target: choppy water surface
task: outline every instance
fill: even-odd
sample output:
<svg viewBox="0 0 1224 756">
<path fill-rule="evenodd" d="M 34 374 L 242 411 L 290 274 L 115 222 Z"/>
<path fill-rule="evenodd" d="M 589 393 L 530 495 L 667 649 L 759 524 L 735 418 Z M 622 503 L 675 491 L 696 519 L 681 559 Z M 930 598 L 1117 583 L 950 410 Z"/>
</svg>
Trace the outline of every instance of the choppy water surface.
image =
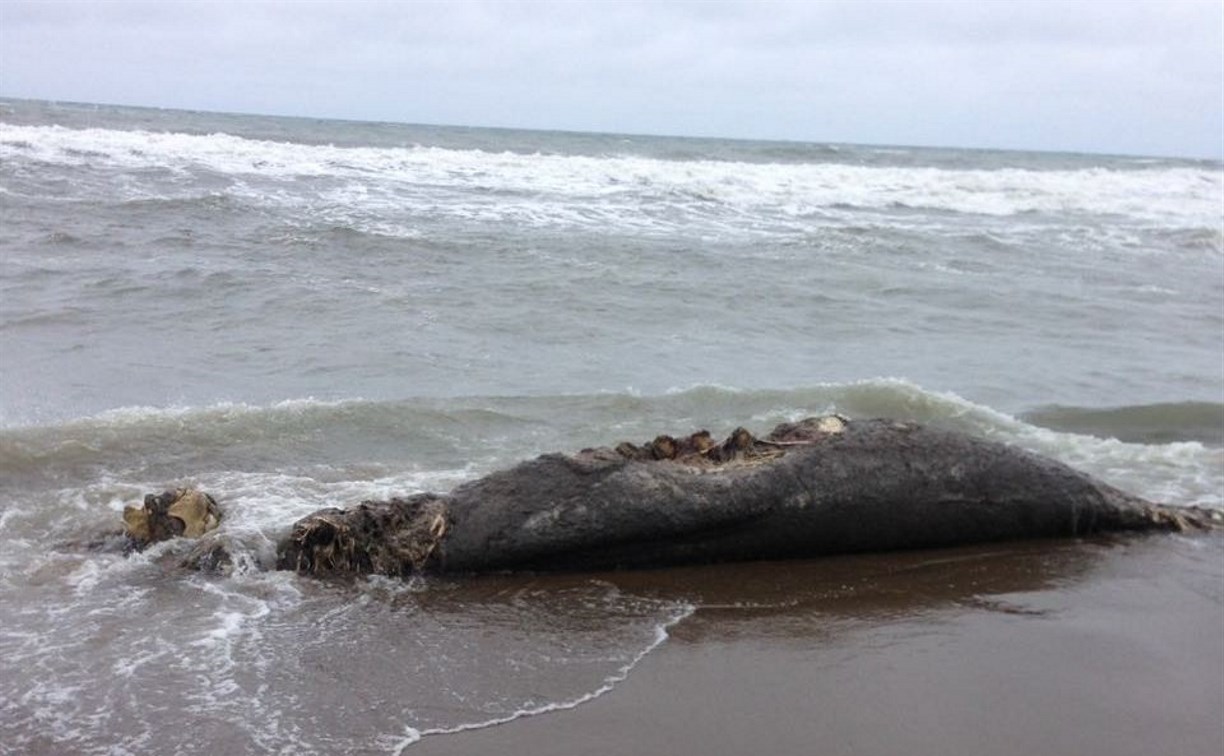
<svg viewBox="0 0 1224 756">
<path fill-rule="evenodd" d="M 331 585 L 263 571 L 292 520 L 322 506 L 443 488 L 544 451 L 742 425 L 764 432 L 775 423 L 821 412 L 909 418 L 985 435 L 1054 456 L 1137 493 L 1169 502 L 1224 506 L 1224 174 L 1219 163 L 1187 160 L 672 139 L 346 123 L 0 101 L 0 637 L 0 740 L 16 751 L 139 752 L 190 749 L 196 737 L 234 752 L 396 750 L 435 734 L 578 705 L 611 689 L 700 605 L 699 590 L 659 594 L 593 576 Z M 241 567 L 232 577 L 181 576 L 161 566 L 181 545 L 166 544 L 130 560 L 73 547 L 116 524 L 123 506 L 148 492 L 183 483 L 203 486 L 223 503 Z"/>
</svg>

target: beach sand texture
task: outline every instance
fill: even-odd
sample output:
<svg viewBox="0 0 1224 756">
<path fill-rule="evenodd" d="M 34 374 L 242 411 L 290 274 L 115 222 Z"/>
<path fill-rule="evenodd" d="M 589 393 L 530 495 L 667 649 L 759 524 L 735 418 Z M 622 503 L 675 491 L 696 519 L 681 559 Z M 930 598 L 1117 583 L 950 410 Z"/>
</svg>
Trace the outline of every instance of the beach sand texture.
<svg viewBox="0 0 1224 756">
<path fill-rule="evenodd" d="M 576 709 L 522 719 L 489 729 L 425 738 L 405 752 L 439 756 L 473 753 L 590 754 L 859 754 L 1126 755 L 1219 753 L 1224 739 L 1224 542 L 1218 535 L 1192 538 L 1158 536 L 1077 543 L 1021 543 L 942 551 L 683 569 L 610 576 L 623 589 L 698 597 L 701 603 L 692 615 L 670 629 L 670 638 L 612 691 Z"/>
</svg>

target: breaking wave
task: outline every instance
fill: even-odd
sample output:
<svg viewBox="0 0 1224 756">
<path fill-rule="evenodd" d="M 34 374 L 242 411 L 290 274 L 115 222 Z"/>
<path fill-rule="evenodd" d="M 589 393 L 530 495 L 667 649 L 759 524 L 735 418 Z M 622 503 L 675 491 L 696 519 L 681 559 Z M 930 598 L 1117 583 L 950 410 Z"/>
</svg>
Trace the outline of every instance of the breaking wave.
<svg viewBox="0 0 1224 756">
<path fill-rule="evenodd" d="M 1014 416 L 949 393 L 927 390 L 904 379 L 878 379 L 781 390 L 748 390 L 700 385 L 649 397 L 631 393 L 374 401 L 357 399 L 340 401 L 294 400 L 264 406 L 228 403 L 198 408 L 124 408 L 58 424 L 11 427 L 0 430 L 0 477 L 13 487 L 83 484 L 100 479 L 166 482 L 224 475 L 279 475 L 319 482 L 393 480 L 402 475 L 433 476 L 431 483 L 455 482 L 547 451 L 575 449 L 704 428 L 719 435 L 741 425 L 759 431 L 806 415 L 837 412 L 853 417 L 896 417 L 1005 441 L 1061 459 L 1138 492 L 1172 501 L 1219 501 L 1223 482 L 1220 420 L 1224 405 L 1196 402 L 1105 409 L 1043 408 Z"/>
<path fill-rule="evenodd" d="M 1224 176 L 1208 167 L 1178 166 L 1135 169 L 1092 167 L 1059 170 L 942 168 L 926 166 L 858 165 L 824 160 L 819 150 L 800 162 L 765 162 L 700 159 L 676 160 L 634 155 L 576 155 L 504 152 L 422 146 L 361 147 L 267 141 L 217 133 L 208 135 L 0 124 L 0 161 L 27 161 L 73 169 L 119 170 L 142 179 L 117 187 L 105 182 L 106 196 L 133 199 L 224 191 L 251 201 L 278 204 L 303 201 L 302 182 L 313 188 L 315 210 L 342 203 L 393 216 L 407 206 L 422 214 L 451 214 L 539 225 L 582 223 L 650 224 L 642 208 L 664 208 L 708 221 L 713 216 L 730 221 L 742 213 L 785 221 L 838 213 L 839 208 L 890 210 L 909 208 L 995 216 L 1048 212 L 1112 214 L 1177 228 L 1214 228 L 1224 190 Z M 583 205 L 588 218 L 573 215 L 574 203 Z"/>
</svg>

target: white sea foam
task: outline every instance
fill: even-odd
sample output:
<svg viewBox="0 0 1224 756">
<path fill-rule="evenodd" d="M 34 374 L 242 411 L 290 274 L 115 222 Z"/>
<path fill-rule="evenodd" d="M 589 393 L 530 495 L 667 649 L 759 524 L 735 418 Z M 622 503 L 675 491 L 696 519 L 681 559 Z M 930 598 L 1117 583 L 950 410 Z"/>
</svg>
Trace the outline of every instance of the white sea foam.
<svg viewBox="0 0 1224 756">
<path fill-rule="evenodd" d="M 1024 432 L 1018 435 L 1017 443 L 1060 460 L 1075 468 L 1096 476 L 1122 489 L 1155 501 L 1181 505 L 1195 505 L 1224 509 L 1224 449 L 1209 448 L 1198 442 L 1182 442 L 1152 445 L 1121 442 L 1116 439 L 1058 432 L 1027 426 Z"/>
<path fill-rule="evenodd" d="M 199 135 L 0 124 L 0 159 L 33 160 L 56 165 L 169 170 L 181 186 L 202 170 L 231 179 L 228 191 L 256 202 L 308 203 L 315 214 L 352 220 L 355 207 L 391 233 L 417 233 L 411 223 L 398 222 L 406 208 L 417 218 L 445 215 L 532 227 L 613 223 L 647 233 L 679 218 L 700 222 L 707 232 L 720 228 L 743 230 L 753 223 L 835 218 L 839 207 L 940 210 L 1003 217 L 1032 212 L 1110 214 L 1173 227 L 1216 227 L 1224 194 L 1224 177 L 1217 171 L 1194 167 L 1052 170 L 864 166 L 838 163 L 752 163 L 709 160 L 674 161 L 643 157 L 500 153 L 432 147 L 387 148 L 330 146 L 254 140 L 223 134 Z M 128 187 L 129 199 L 156 196 L 160 190 L 141 182 Z M 314 197 L 301 193 L 302 179 L 322 180 Z M 667 215 L 649 212 L 651 207 L 667 208 Z"/>
<path fill-rule="evenodd" d="M 453 469 L 396 472 L 378 478 L 321 480 L 315 476 L 268 472 L 245 472 L 227 471 L 201 475 L 197 483 L 202 489 L 211 491 L 227 505 L 227 516 L 223 526 L 234 534 L 273 532 L 286 529 L 293 521 L 320 508 L 328 506 L 348 506 L 364 500 L 376 500 L 453 487 L 457 483 L 474 477 L 474 470 L 466 467 Z"/>
<path fill-rule="evenodd" d="M 324 400 L 311 397 L 284 399 L 264 406 L 241 402 L 222 401 L 206 406 L 172 405 L 159 406 L 147 405 L 135 405 L 112 408 L 88 415 L 71 418 L 60 422 L 65 427 L 127 427 L 160 422 L 178 424 L 183 422 L 222 421 L 269 413 L 280 413 L 287 416 L 306 414 L 310 412 L 359 405 L 365 401 L 360 398 L 349 398 L 341 400 Z M 23 422 L 12 422 L 0 425 L 0 430 L 10 429 L 35 428 L 45 424 L 41 417 Z"/>
</svg>

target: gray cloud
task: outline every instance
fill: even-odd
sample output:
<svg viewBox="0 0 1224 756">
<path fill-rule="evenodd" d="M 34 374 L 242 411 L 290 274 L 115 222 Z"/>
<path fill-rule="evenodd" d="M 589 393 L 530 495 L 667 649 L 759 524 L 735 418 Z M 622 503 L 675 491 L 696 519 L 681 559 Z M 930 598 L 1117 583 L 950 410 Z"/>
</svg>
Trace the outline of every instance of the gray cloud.
<svg viewBox="0 0 1224 756">
<path fill-rule="evenodd" d="M 1217 2 L 725 2 L 721 3 L 343 2 L 8 2 L 0 5 L 0 95 L 384 120 L 904 144 L 929 144 L 1220 156 L 1224 113 L 1224 7 Z"/>
</svg>

